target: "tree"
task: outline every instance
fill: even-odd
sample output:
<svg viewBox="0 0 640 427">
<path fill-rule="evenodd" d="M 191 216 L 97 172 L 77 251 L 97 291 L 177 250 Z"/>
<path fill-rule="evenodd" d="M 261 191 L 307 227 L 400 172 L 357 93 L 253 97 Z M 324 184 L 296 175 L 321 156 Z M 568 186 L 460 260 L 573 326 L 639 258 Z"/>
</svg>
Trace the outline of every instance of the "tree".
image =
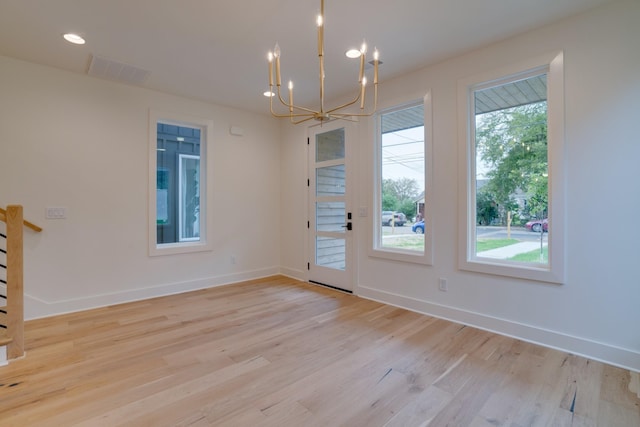
<svg viewBox="0 0 640 427">
<path fill-rule="evenodd" d="M 408 218 L 412 218 L 416 214 L 415 201 L 419 194 L 419 187 L 417 181 L 409 178 L 404 177 L 396 179 L 383 179 L 382 184 L 382 210 L 389 210 L 404 213 Z"/>
<path fill-rule="evenodd" d="M 540 102 L 477 115 L 476 120 L 476 151 L 481 160 L 489 169 L 485 177 L 489 180 L 483 188 L 485 195 L 502 208 L 502 213 L 517 207 L 512 196 L 519 190 L 526 194 L 528 200 L 526 213 L 535 214 L 546 213 L 548 204 L 547 151 L 547 102 Z"/>
<path fill-rule="evenodd" d="M 398 208 L 399 202 L 395 196 L 383 190 L 382 199 L 382 210 L 385 211 L 394 211 Z"/>
<path fill-rule="evenodd" d="M 401 202 L 405 200 L 415 198 L 419 194 L 418 183 L 413 179 L 402 177 L 404 178 L 392 179 L 384 179 L 382 183 L 382 188 L 383 194 L 387 193 L 393 195 L 397 200 Z"/>
<path fill-rule="evenodd" d="M 414 200 L 412 199 L 405 199 L 400 205 L 397 210 L 398 211 L 404 213 L 406 217 L 409 221 L 416 215 L 416 204 Z"/>
<path fill-rule="evenodd" d="M 486 186 L 485 188 L 479 190 L 476 195 L 476 219 L 478 225 L 489 225 L 494 219 L 498 218 L 498 211 L 497 206 L 491 194 L 490 194 L 485 190 Z"/>
</svg>

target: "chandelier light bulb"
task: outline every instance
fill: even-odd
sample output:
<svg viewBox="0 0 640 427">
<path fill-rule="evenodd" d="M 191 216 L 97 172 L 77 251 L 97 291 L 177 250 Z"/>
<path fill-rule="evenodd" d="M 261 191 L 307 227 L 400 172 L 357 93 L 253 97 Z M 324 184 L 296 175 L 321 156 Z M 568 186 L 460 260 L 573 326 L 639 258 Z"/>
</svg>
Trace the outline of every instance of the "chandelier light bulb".
<svg viewBox="0 0 640 427">
<path fill-rule="evenodd" d="M 273 54 L 270 50 L 270 52 L 268 52 L 268 70 L 269 82 L 270 90 L 273 85 Z"/>
<path fill-rule="evenodd" d="M 281 51 L 278 43 L 276 43 L 276 44 L 273 51 L 273 55 L 275 58 L 279 58 L 281 55 Z"/>
<path fill-rule="evenodd" d="M 367 47 L 365 42 L 364 39 L 360 50 L 361 54 L 360 55 L 360 70 L 358 82 L 362 84 L 364 76 L 365 60 Z"/>
<path fill-rule="evenodd" d="M 289 111 L 291 115 L 293 112 L 293 84 L 291 80 L 290 80 L 288 84 L 289 94 Z"/>
</svg>

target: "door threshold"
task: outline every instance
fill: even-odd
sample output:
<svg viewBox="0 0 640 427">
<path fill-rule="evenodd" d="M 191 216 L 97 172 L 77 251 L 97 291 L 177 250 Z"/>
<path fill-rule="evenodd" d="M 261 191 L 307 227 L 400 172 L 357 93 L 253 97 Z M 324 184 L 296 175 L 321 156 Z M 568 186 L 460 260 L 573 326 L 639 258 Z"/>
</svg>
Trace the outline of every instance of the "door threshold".
<svg viewBox="0 0 640 427">
<path fill-rule="evenodd" d="M 309 280 L 309 282 L 315 284 L 319 285 L 346 293 L 353 294 L 353 291 L 341 288 L 331 285 L 327 284 L 312 280 Z"/>
</svg>

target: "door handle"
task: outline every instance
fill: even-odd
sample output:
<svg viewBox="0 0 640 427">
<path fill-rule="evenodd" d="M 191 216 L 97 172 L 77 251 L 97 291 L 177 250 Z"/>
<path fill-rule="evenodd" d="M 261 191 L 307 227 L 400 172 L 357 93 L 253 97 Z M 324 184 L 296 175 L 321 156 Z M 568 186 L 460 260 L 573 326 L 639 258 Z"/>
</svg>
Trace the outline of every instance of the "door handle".
<svg viewBox="0 0 640 427">
<path fill-rule="evenodd" d="M 347 224 L 340 227 L 345 228 L 348 230 L 352 230 L 352 224 L 351 222 L 347 222 Z"/>
</svg>

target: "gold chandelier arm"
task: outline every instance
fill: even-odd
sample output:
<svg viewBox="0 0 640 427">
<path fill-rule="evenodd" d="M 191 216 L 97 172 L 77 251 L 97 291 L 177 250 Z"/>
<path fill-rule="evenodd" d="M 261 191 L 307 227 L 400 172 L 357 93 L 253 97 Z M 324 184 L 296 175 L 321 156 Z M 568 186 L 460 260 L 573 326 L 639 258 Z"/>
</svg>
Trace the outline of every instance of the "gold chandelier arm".
<svg viewBox="0 0 640 427">
<path fill-rule="evenodd" d="M 273 117 L 282 118 L 290 117 L 291 113 L 284 114 L 275 112 L 273 106 L 273 99 L 275 95 L 270 95 L 270 111 Z M 273 88 L 270 84 L 270 92 L 273 94 Z"/>
<path fill-rule="evenodd" d="M 354 104 L 360 100 L 362 92 L 359 91 L 357 96 L 352 101 L 334 108 L 328 111 L 327 114 L 331 114 L 341 109 L 345 108 Z M 375 111 L 377 106 L 377 82 L 374 85 L 374 111 L 370 113 L 348 114 L 355 116 L 368 116 L 372 115 Z"/>
<path fill-rule="evenodd" d="M 281 86 L 279 83 L 277 86 L 277 95 L 281 103 L 282 104 L 286 106 L 288 108 L 291 106 L 286 102 L 285 102 L 281 95 L 281 89 L 280 91 Z"/>
<path fill-rule="evenodd" d="M 270 106 L 270 111 L 272 115 L 273 116 L 279 118 L 285 118 L 290 116 L 291 115 L 287 114 L 276 113 L 273 109 L 272 102 Z"/>
<path fill-rule="evenodd" d="M 316 114 L 317 112 L 313 110 L 304 107 L 298 106 L 294 104 L 290 104 L 286 102 L 285 101 L 281 95 L 280 87 L 282 86 L 278 85 L 277 88 L 277 95 L 279 99 L 280 103 L 289 109 L 291 109 L 291 108 L 300 110 L 305 111 L 312 114 Z M 283 116 L 281 117 L 288 117 L 292 114 L 290 113 Z M 296 116 L 296 113 L 292 115 Z"/>
<path fill-rule="evenodd" d="M 360 100 L 364 95 L 365 87 L 361 86 L 357 93 L 357 95 L 352 101 L 342 105 L 336 107 L 328 111 L 327 114 L 331 114 L 331 113 L 350 106 L 354 104 Z M 364 65 L 365 59 L 366 45 L 363 43 L 361 50 L 360 60 L 359 79 L 359 83 L 362 84 L 364 75 Z M 323 82 L 321 78 L 321 89 L 323 86 L 322 84 Z M 322 61 L 321 64 L 322 67 Z"/>
<path fill-rule="evenodd" d="M 351 118 L 355 116 L 353 114 L 345 113 L 341 113 L 339 114 L 332 114 L 332 115 L 328 117 L 332 120 L 344 120 L 352 122 L 356 122 L 359 121 L 355 118 Z"/>
<path fill-rule="evenodd" d="M 358 94 L 355 99 L 347 103 L 336 107 L 328 111 L 327 114 L 330 114 L 341 109 L 348 107 L 354 104 L 360 100 L 361 93 L 362 92 L 358 91 Z"/>
<path fill-rule="evenodd" d="M 377 88 L 377 84 L 375 84 L 374 87 L 374 100 L 373 107 L 372 111 L 371 111 L 367 113 L 360 113 L 348 114 L 349 116 L 356 117 L 369 117 L 373 115 L 376 112 L 377 108 L 377 101 L 378 97 Z"/>
<path fill-rule="evenodd" d="M 316 117 L 314 115 L 310 115 L 310 116 L 304 119 L 296 121 L 293 120 L 293 115 L 291 118 L 291 123 L 295 125 L 295 124 L 299 124 L 313 119 Z"/>
<path fill-rule="evenodd" d="M 295 124 L 299 123 L 312 119 L 315 117 L 313 114 L 285 114 L 277 113 L 272 110 L 271 109 L 271 113 L 273 117 L 280 118 L 290 118 L 292 122 L 293 123 Z M 295 117 L 305 117 L 305 119 L 296 122 L 292 119 Z"/>
<path fill-rule="evenodd" d="M 333 118 L 347 119 L 345 117 L 370 117 L 376 112 L 377 108 L 377 84 L 374 85 L 374 98 L 373 107 L 372 111 L 365 113 L 351 113 L 347 112 L 343 113 L 334 113 L 337 111 L 348 106 L 355 104 L 361 97 L 359 96 L 351 102 L 339 107 L 337 107 L 328 112 L 327 111 L 327 115 Z"/>
<path fill-rule="evenodd" d="M 274 111 L 272 105 L 270 108 L 271 115 L 278 118 L 285 118 L 302 117 L 306 117 L 313 118 L 315 117 L 315 113 L 288 113 L 284 114 L 282 113 L 278 113 Z"/>
<path fill-rule="evenodd" d="M 311 111 L 309 113 L 299 114 L 294 114 L 290 113 L 284 114 L 275 112 L 273 108 L 273 97 L 275 96 L 270 96 L 270 111 L 272 115 L 277 118 L 289 118 L 293 124 L 303 123 L 302 122 L 313 119 L 315 116 L 315 112 Z M 304 117 L 303 120 L 294 121 L 294 117 Z M 273 93 L 271 85 L 269 90 Z"/>
<path fill-rule="evenodd" d="M 270 111 L 273 116 L 279 118 L 290 118 L 292 124 L 297 124 L 305 122 L 314 118 L 324 117 L 329 118 L 336 118 L 349 120 L 348 117 L 370 117 L 377 111 L 378 85 L 374 83 L 374 97 L 373 110 L 367 113 L 336 113 L 334 112 L 355 104 L 360 98 L 360 92 L 355 99 L 347 103 L 332 109 L 326 113 L 322 113 L 306 108 L 294 105 L 290 105 L 283 100 L 279 92 L 279 86 L 278 89 L 278 96 L 280 101 L 285 107 L 297 109 L 307 112 L 305 113 L 276 113 L 273 108 L 273 96 L 270 97 Z M 303 120 L 295 121 L 293 117 L 305 117 Z M 271 85 L 269 90 L 273 93 Z"/>
</svg>

